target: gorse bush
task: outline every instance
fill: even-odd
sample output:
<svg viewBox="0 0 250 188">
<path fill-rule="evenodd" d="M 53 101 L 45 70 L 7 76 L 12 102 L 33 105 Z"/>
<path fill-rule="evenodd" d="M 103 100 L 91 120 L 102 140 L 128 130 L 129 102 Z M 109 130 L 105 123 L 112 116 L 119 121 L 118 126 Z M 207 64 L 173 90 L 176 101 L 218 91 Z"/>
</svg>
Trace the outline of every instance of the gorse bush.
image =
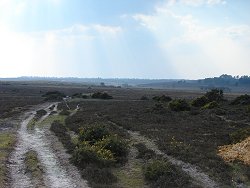
<svg viewBox="0 0 250 188">
<path fill-rule="evenodd" d="M 191 105 L 195 107 L 202 107 L 209 102 L 207 98 L 204 96 L 200 97 L 199 97 L 195 99 L 191 102 Z"/>
<path fill-rule="evenodd" d="M 89 125 L 83 128 L 80 128 L 79 136 L 79 140 L 82 141 L 87 141 L 93 144 L 98 141 L 108 136 L 110 136 L 110 134 L 107 128 L 104 127 L 106 126 L 100 125 Z"/>
<path fill-rule="evenodd" d="M 87 126 L 81 129 L 79 135 L 79 141 L 78 146 L 74 153 L 73 158 L 74 163 L 83 168 L 88 164 L 94 164 L 100 167 L 106 167 L 118 162 L 122 162 L 126 159 L 128 152 L 128 144 L 122 139 L 116 135 L 112 134 L 105 126 L 101 125 L 94 125 L 90 126 Z"/>
<path fill-rule="evenodd" d="M 94 164 L 100 167 L 104 167 L 109 166 L 115 161 L 114 157 L 111 151 L 100 147 L 95 145 L 92 145 L 85 141 L 84 141 L 80 143 L 79 143 L 73 154 L 72 160 L 77 166 L 81 168 L 85 168 L 88 164 Z"/>
<path fill-rule="evenodd" d="M 116 135 L 110 135 L 112 136 L 108 136 L 99 141 L 95 143 L 95 147 L 96 146 L 100 148 L 103 148 L 111 151 L 114 156 L 115 160 L 118 162 L 124 162 L 128 154 L 128 144 L 124 140 L 120 138 Z"/>
<path fill-rule="evenodd" d="M 223 92 L 222 90 L 214 89 L 210 91 L 209 91 L 203 96 L 199 97 L 195 99 L 191 102 L 191 105 L 195 107 L 203 107 L 205 109 L 210 109 L 214 108 L 218 106 L 218 102 L 222 101 L 223 99 Z"/>
<path fill-rule="evenodd" d="M 244 94 L 246 95 L 242 95 L 234 99 L 231 103 L 233 105 L 250 105 L 250 95 Z"/>
<path fill-rule="evenodd" d="M 211 102 L 210 102 L 203 106 L 203 109 L 212 109 L 217 107 L 220 105 L 215 101 Z"/>
<path fill-rule="evenodd" d="M 172 101 L 169 103 L 169 108 L 174 111 L 189 111 L 191 109 L 190 106 L 186 100 L 182 99 L 176 99 Z"/>
</svg>

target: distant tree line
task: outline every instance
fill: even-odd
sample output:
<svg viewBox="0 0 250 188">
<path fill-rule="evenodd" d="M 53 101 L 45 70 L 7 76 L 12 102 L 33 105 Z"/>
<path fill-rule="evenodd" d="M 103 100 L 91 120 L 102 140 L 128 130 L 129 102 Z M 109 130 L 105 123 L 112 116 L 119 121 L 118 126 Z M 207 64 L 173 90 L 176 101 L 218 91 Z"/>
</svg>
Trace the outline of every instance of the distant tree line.
<svg viewBox="0 0 250 188">
<path fill-rule="evenodd" d="M 206 78 L 202 80 L 198 80 L 199 83 L 202 83 L 210 85 L 220 85 L 224 86 L 225 85 L 230 86 L 234 86 L 245 85 L 243 86 L 249 85 L 250 87 L 250 76 L 233 76 L 225 74 L 224 74 L 219 77 L 210 78 Z"/>
</svg>

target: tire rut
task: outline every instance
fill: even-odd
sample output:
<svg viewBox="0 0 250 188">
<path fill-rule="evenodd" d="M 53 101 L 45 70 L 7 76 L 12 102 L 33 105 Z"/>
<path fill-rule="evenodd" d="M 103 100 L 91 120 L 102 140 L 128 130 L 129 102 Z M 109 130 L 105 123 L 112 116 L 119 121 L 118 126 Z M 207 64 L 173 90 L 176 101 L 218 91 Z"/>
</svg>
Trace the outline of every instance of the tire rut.
<svg viewBox="0 0 250 188">
<path fill-rule="evenodd" d="M 132 139 L 142 143 L 149 149 L 153 150 L 156 154 L 161 155 L 165 158 L 169 160 L 168 161 L 174 165 L 179 167 L 195 181 L 194 183 L 195 183 L 205 188 L 216 188 L 220 187 L 219 185 L 206 174 L 203 172 L 196 166 L 189 163 L 186 163 L 180 160 L 173 158 L 173 157 L 166 154 L 160 150 L 158 148 L 156 144 L 151 140 L 141 135 L 140 134 L 139 132 L 131 131 L 130 130 L 126 132 L 128 132 Z M 123 128 L 115 123 L 116 122 L 109 121 L 110 123 L 123 129 Z"/>
<path fill-rule="evenodd" d="M 43 126 L 35 126 L 34 130 L 28 131 L 27 128 L 28 123 L 34 118 L 36 109 L 46 109 L 47 114 L 41 118 L 38 122 L 41 122 L 49 116 L 49 108 L 51 105 L 55 105 L 54 111 L 57 107 L 57 103 L 53 104 L 46 104 L 39 106 L 37 106 L 35 110 L 33 110 L 25 114 L 25 117 L 18 132 L 17 136 L 18 140 L 15 149 L 12 153 L 9 159 L 9 166 L 11 178 L 11 188 L 29 188 L 34 187 L 30 178 L 25 171 L 25 164 L 24 160 L 26 152 L 33 150 L 37 152 L 39 161 L 43 167 L 44 171 L 43 177 L 46 187 L 57 188 L 73 188 L 77 187 L 82 188 L 87 188 L 88 186 L 86 181 L 82 179 L 79 173 L 76 168 L 72 166 L 69 162 L 69 157 L 66 153 L 63 147 L 54 148 L 51 146 L 60 146 L 58 139 L 54 135 L 49 132 L 49 126 L 41 127 Z"/>
</svg>

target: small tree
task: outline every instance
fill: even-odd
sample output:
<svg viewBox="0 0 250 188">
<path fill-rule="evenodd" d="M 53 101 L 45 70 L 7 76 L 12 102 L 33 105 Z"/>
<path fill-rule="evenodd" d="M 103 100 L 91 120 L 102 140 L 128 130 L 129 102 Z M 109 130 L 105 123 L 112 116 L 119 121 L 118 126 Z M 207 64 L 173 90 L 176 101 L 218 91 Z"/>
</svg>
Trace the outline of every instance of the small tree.
<svg viewBox="0 0 250 188">
<path fill-rule="evenodd" d="M 216 101 L 218 102 L 223 100 L 223 90 L 216 89 L 212 89 L 212 90 L 206 93 L 205 96 L 208 100 L 209 102 Z"/>
</svg>

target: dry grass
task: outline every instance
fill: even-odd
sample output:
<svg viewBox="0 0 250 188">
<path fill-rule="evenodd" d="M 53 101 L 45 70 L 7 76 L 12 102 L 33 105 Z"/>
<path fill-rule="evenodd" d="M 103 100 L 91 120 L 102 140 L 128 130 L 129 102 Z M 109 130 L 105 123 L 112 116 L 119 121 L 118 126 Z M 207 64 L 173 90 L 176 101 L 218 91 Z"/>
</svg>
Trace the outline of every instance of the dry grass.
<svg viewBox="0 0 250 188">
<path fill-rule="evenodd" d="M 247 138 L 241 142 L 235 144 L 222 146 L 219 147 L 218 154 L 220 156 L 227 162 L 232 162 L 236 160 L 239 160 L 243 162 L 244 164 L 249 165 L 250 165 L 250 137 Z"/>
</svg>

